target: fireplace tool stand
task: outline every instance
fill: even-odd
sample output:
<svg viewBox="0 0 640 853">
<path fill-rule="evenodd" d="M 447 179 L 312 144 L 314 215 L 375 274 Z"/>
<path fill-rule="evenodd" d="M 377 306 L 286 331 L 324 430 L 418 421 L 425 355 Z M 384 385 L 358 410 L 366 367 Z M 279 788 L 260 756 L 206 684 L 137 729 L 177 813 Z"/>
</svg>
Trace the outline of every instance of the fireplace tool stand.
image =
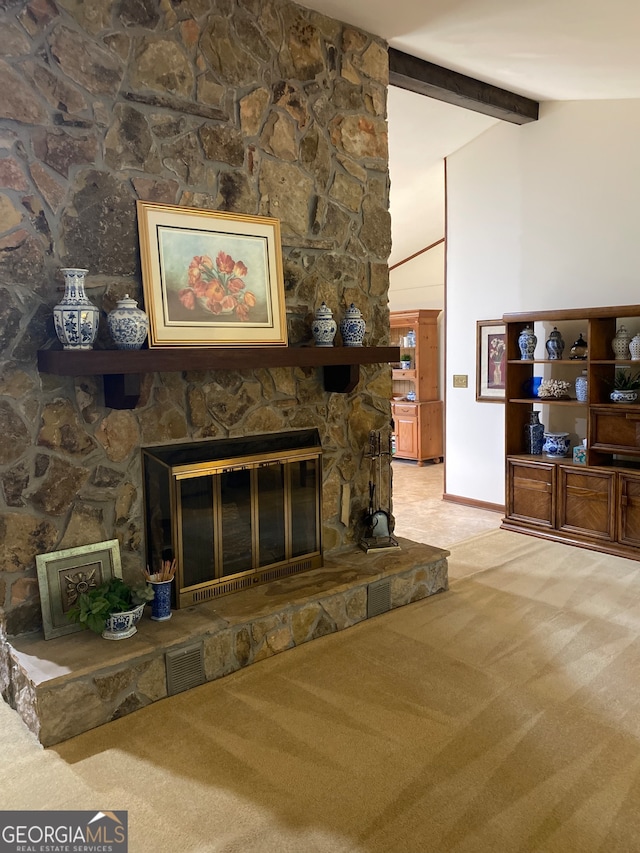
<svg viewBox="0 0 640 853">
<path fill-rule="evenodd" d="M 369 448 L 365 458 L 369 458 L 369 509 L 365 520 L 367 527 L 366 535 L 360 540 L 360 547 L 366 552 L 400 547 L 398 542 L 391 534 L 392 517 L 391 512 L 391 474 L 392 440 L 391 429 L 383 442 L 382 431 L 369 431 Z M 386 461 L 387 477 L 387 509 L 381 507 L 382 496 L 383 466 L 383 457 Z"/>
</svg>

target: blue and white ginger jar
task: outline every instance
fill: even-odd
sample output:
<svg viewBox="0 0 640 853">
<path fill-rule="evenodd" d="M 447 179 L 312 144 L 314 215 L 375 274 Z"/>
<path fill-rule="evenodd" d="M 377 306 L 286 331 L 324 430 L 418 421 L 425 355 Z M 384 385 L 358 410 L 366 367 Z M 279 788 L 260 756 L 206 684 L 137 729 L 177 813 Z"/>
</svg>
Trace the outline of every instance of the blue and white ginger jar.
<svg viewBox="0 0 640 853">
<path fill-rule="evenodd" d="M 537 338 L 531 326 L 528 326 L 522 330 L 518 338 L 518 344 L 520 351 L 522 360 L 533 360 L 537 342 Z"/>
<path fill-rule="evenodd" d="M 53 309 L 53 317 L 56 334 L 65 350 L 91 350 L 97 335 L 99 320 L 99 309 L 89 301 L 85 293 L 85 277 L 89 270 L 77 268 L 61 268 L 65 283 L 65 292 L 63 298 Z"/>
<path fill-rule="evenodd" d="M 149 320 L 145 312 L 137 307 L 137 302 L 126 294 L 123 299 L 118 300 L 117 305 L 107 316 L 107 321 L 110 334 L 118 349 L 140 349 L 144 343 L 148 333 L 149 325 Z"/>
<path fill-rule="evenodd" d="M 317 310 L 312 325 L 312 332 L 316 346 L 321 347 L 334 347 L 334 339 L 337 329 L 337 324 L 333 318 L 332 310 L 323 301 L 321 305 Z"/>
<path fill-rule="evenodd" d="M 340 324 L 340 330 L 344 347 L 358 347 L 362 346 L 366 327 L 360 311 L 352 302 Z"/>
</svg>

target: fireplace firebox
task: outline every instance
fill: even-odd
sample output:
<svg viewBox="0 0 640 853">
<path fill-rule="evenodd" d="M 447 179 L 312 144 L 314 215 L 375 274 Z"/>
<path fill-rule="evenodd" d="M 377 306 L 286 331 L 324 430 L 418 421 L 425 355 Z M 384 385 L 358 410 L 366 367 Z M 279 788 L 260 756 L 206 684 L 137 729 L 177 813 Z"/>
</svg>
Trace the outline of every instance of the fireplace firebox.
<svg viewBox="0 0 640 853">
<path fill-rule="evenodd" d="M 322 566 L 321 517 L 322 451 L 317 430 L 299 430 L 289 432 L 248 437 L 148 447 L 142 449 L 146 535 L 147 563 L 151 572 L 157 571 L 162 561 L 176 559 L 177 567 L 174 605 L 178 608 L 194 605 L 258 584 Z"/>
</svg>

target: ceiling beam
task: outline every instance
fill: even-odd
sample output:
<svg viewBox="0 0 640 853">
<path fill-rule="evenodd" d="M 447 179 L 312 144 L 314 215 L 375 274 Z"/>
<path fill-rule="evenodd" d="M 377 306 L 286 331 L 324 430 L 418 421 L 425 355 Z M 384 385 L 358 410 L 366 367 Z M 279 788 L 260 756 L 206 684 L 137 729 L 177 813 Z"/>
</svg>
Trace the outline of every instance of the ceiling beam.
<svg viewBox="0 0 640 853">
<path fill-rule="evenodd" d="M 538 102 L 442 67 L 389 47 L 390 84 L 401 88 L 506 121 L 521 125 L 538 119 L 539 106 Z"/>
</svg>

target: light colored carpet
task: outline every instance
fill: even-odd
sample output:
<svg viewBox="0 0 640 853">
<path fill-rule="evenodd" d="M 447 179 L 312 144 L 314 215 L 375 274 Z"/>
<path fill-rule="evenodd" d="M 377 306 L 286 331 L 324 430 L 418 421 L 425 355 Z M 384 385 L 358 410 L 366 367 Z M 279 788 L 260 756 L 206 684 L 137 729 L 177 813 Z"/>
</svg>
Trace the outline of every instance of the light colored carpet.
<svg viewBox="0 0 640 853">
<path fill-rule="evenodd" d="M 640 563 L 497 530 L 453 546 L 450 560 L 451 590 L 272 658 L 228 677 L 164 701 L 46 751 L 40 748 L 12 710 L 0 706 L 0 800 L 2 808 L 129 809 L 130 851 L 252 853 L 570 853 L 634 853 L 640 849 Z"/>
</svg>

